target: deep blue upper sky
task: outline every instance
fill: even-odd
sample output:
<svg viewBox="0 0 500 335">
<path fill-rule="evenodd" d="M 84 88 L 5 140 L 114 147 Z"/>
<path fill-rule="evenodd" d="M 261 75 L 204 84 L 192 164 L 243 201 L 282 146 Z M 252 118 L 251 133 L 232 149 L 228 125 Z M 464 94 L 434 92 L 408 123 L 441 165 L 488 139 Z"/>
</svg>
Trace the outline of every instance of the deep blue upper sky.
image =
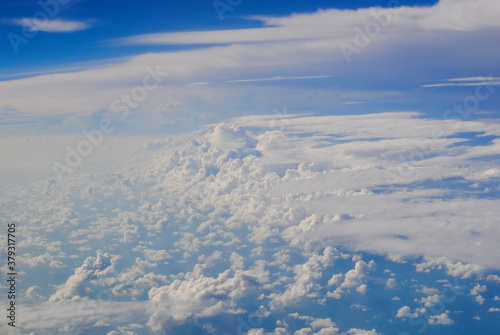
<svg viewBox="0 0 500 335">
<path fill-rule="evenodd" d="M 266 113 L 286 107 L 297 113 L 344 114 L 398 111 L 417 111 L 433 118 L 451 118 L 457 115 L 456 105 L 462 108 L 469 101 L 469 119 L 496 117 L 499 98 L 500 74 L 498 59 L 500 53 L 498 13 L 500 6 L 495 0 L 437 0 L 303 1 L 266 1 L 236 0 L 173 1 L 148 0 L 140 1 L 53 0 L 0 3 L 0 110 L 12 124 L 20 124 L 16 117 L 24 117 L 23 122 L 36 125 L 47 124 L 58 129 L 73 124 L 86 125 L 81 117 L 110 111 L 114 100 L 140 84 L 147 67 L 162 67 L 170 76 L 132 112 L 132 116 L 145 123 L 142 128 L 147 132 L 161 124 L 156 118 L 165 119 L 165 124 L 177 129 L 180 123 L 192 125 L 243 115 Z M 390 13 L 388 24 L 380 23 L 383 12 Z M 214 4 L 227 9 L 221 17 Z M 140 127 L 135 123 L 127 123 L 136 132 Z M 348 56 L 345 45 L 356 48 Z M 372 28 L 371 37 L 359 37 Z"/>
<path fill-rule="evenodd" d="M 111 39 L 147 33 L 203 30 L 219 30 L 260 26 L 259 22 L 244 20 L 246 16 L 259 15 L 285 16 L 293 13 L 312 12 L 325 8 L 353 9 L 377 6 L 386 7 L 392 3 L 386 0 L 367 0 L 361 1 L 341 0 L 331 1 L 323 0 L 301 1 L 259 1 L 245 0 L 231 2 L 240 4 L 224 14 L 224 20 L 220 19 L 211 0 L 177 1 L 153 0 L 131 1 L 71 0 L 66 4 L 58 6 L 60 10 L 50 19 L 58 19 L 91 22 L 91 28 L 83 31 L 68 33 L 58 33 L 38 32 L 24 44 L 19 44 L 19 53 L 14 52 L 8 37 L 11 32 L 23 38 L 22 27 L 11 24 L 12 20 L 23 18 L 32 19 L 37 13 L 46 11 L 34 0 L 16 0 L 0 2 L 0 60 L 0 70 L 3 78 L 23 77 L 22 72 L 40 70 L 44 68 L 65 67 L 65 65 L 125 56 L 146 52 L 172 50 L 176 46 L 111 46 L 105 42 Z M 401 5 L 432 5 L 438 1 L 432 0 L 400 0 Z M 55 0 L 42 1 L 42 3 L 51 3 Z M 226 0 L 222 3 L 230 4 Z"/>
</svg>

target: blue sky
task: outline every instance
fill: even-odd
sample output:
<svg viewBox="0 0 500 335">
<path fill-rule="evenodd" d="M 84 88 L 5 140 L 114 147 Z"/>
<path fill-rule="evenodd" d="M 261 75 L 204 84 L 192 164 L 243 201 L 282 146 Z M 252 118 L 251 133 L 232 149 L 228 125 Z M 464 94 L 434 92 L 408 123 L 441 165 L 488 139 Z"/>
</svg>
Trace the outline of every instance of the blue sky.
<svg viewBox="0 0 500 335">
<path fill-rule="evenodd" d="M 353 9 L 376 6 L 387 6 L 388 1 L 290 1 L 285 4 L 280 1 L 239 1 L 238 6 L 230 6 L 234 10 L 225 12 L 222 21 L 218 15 L 212 1 L 198 1 L 182 2 L 151 0 L 142 1 L 140 7 L 136 1 L 122 1 L 118 3 L 111 1 L 102 2 L 91 0 L 71 0 L 59 5 L 53 19 L 60 19 L 82 21 L 92 21 L 92 28 L 69 39 L 65 39 L 59 34 L 41 34 L 37 37 L 45 41 L 30 45 L 25 53 L 30 54 L 32 58 L 21 58 L 9 57 L 8 43 L 2 39 L 2 59 L 11 60 L 3 65 L 26 64 L 26 60 L 33 62 L 39 62 L 44 59 L 54 58 L 60 61 L 74 61 L 75 49 L 79 51 L 85 50 L 88 54 L 80 56 L 92 59 L 118 55 L 105 46 L 99 45 L 104 40 L 142 33 L 209 29 L 227 29 L 252 26 L 251 22 L 244 20 L 244 16 L 255 15 L 278 15 L 283 16 L 301 12 L 312 12 L 324 8 Z M 0 8 L 2 13 L 3 23 L 1 31 L 2 35 L 12 32 L 22 35 L 21 29 L 8 25 L 10 20 L 21 18 L 32 18 L 37 12 L 42 11 L 51 15 L 51 11 L 54 7 L 51 1 L 41 1 L 49 7 L 40 6 L 37 0 L 29 1 L 20 0 L 9 2 L 2 2 Z M 399 2 L 404 5 L 429 5 L 438 1 L 412 1 L 407 0 Z M 41 53 L 42 46 L 49 42 L 52 48 L 45 48 L 45 53 Z M 50 12 L 44 9 L 50 7 Z"/>
<path fill-rule="evenodd" d="M 206 1 L 182 3 L 158 1 L 108 3 L 85 1 L 52 2 L 45 8 L 34 1 L 22 1 L 2 4 L 0 32 L 3 36 L 1 52 L 2 82 L 4 96 L 0 96 L 0 104 L 7 114 L 17 111 L 25 124 L 37 119 L 38 131 L 69 131 L 87 126 L 82 119 L 108 111 L 114 95 L 133 89 L 128 84 L 141 81 L 140 68 L 158 65 L 170 73 L 170 78 L 131 114 L 136 133 L 174 131 L 239 115 L 267 113 L 285 107 L 299 113 L 309 112 L 321 115 L 409 110 L 422 112 L 430 117 L 439 118 L 454 104 L 460 103 L 482 84 L 497 85 L 499 72 L 497 58 L 498 44 L 490 42 L 497 38 L 497 24 L 487 0 L 481 10 L 468 14 L 475 5 L 462 0 L 458 2 L 412 1 L 350 1 L 272 2 L 232 1 L 232 5 Z M 491 114 L 498 101 L 498 95 L 491 95 L 476 107 L 470 118 L 476 118 Z M 169 120 L 154 121 L 150 111 L 165 108 L 177 115 Z M 45 92 L 33 88 L 31 82 L 41 82 Z M 19 96 L 20 91 L 30 96 L 31 103 Z M 225 6 L 218 14 L 215 4 Z M 131 131 L 125 124 L 119 131 Z M 89 98 L 80 102 L 82 96 Z"/>
<path fill-rule="evenodd" d="M 236 6 L 230 6 L 233 10 L 224 11 L 223 20 L 220 18 L 212 1 L 196 1 L 184 2 L 153 0 L 142 1 L 139 7 L 136 1 L 106 2 L 87 0 L 72 0 L 55 7 L 51 1 L 44 2 L 48 7 L 41 6 L 37 1 L 24 1 L 2 2 L 0 8 L 3 23 L 0 27 L 0 35 L 7 37 L 2 39 L 1 57 L 2 61 L 1 65 L 4 75 L 8 73 L 15 78 L 23 75 L 25 71 L 57 68 L 72 64 L 90 61 L 100 61 L 111 58 L 128 56 L 145 52 L 168 51 L 176 47 L 116 47 L 106 42 L 110 40 L 131 35 L 161 32 L 230 29 L 260 26 L 244 18 L 251 15 L 274 15 L 285 16 L 293 13 L 310 12 L 328 8 L 353 9 L 375 6 L 387 6 L 387 1 L 288 1 L 285 6 L 282 1 L 242 1 Z M 7 36 L 10 32 L 23 37 L 22 27 L 12 25 L 12 21 L 21 18 L 32 18 L 38 12 L 48 13 L 51 19 L 62 19 L 71 21 L 90 22 L 87 30 L 70 33 L 37 33 L 36 37 L 29 38 L 29 44 L 19 44 L 19 53 L 15 52 Z M 407 1 L 399 2 L 404 5 L 431 5 L 437 1 Z M 53 8 L 58 8 L 55 15 L 51 16 Z"/>
</svg>

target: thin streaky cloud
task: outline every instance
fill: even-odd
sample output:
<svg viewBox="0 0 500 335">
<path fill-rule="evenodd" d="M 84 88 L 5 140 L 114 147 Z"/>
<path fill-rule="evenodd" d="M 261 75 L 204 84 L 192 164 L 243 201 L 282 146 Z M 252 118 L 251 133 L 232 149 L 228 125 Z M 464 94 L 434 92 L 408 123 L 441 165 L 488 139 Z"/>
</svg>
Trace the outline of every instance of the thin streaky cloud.
<svg viewBox="0 0 500 335">
<path fill-rule="evenodd" d="M 314 39 L 319 33 L 315 30 L 300 30 L 287 27 L 267 27 L 265 28 L 233 29 L 229 30 L 202 31 L 190 32 L 160 33 L 136 35 L 113 40 L 120 45 L 180 45 L 199 44 L 203 45 L 218 44 L 247 43 L 254 43 L 284 41 L 293 41 L 303 39 Z M 332 33 L 323 32 L 323 37 L 329 37 Z"/>
<path fill-rule="evenodd" d="M 495 86 L 500 85 L 500 81 L 478 81 L 478 82 L 458 83 L 446 83 L 432 84 L 424 85 L 420 86 L 423 88 L 442 87 L 450 86 L 459 87 L 484 86 Z"/>
<path fill-rule="evenodd" d="M 500 85 L 500 77 L 494 77 L 490 75 L 489 77 L 479 76 L 475 77 L 471 77 L 455 78 L 445 79 L 446 83 L 428 84 L 420 86 L 424 88 L 441 87 L 451 86 L 462 87 L 475 86 Z"/>
<path fill-rule="evenodd" d="M 326 75 L 318 75 L 314 76 L 307 76 L 287 77 L 279 76 L 275 77 L 265 78 L 248 79 L 232 80 L 226 82 L 230 83 L 249 82 L 274 81 L 287 80 L 295 80 L 312 79 L 329 78 L 332 76 Z"/>
<path fill-rule="evenodd" d="M 66 20 L 36 20 L 28 18 L 19 18 L 21 19 L 12 20 L 13 24 L 21 26 L 26 28 L 30 31 L 39 31 L 55 33 L 67 33 L 86 30 L 90 28 L 89 22 L 76 21 Z"/>
<path fill-rule="evenodd" d="M 363 104 L 366 102 L 362 101 L 348 101 L 346 102 L 342 102 L 343 105 L 348 105 Z"/>
<path fill-rule="evenodd" d="M 352 29 L 365 24 L 374 20 L 374 8 L 353 11 L 333 9 L 319 10 L 315 13 L 299 14 L 281 17 L 273 16 L 246 16 L 248 20 L 260 21 L 264 27 L 206 31 L 162 32 L 129 36 L 112 40 L 119 45 L 197 45 L 278 42 L 318 39 L 352 39 Z M 500 3 L 490 0 L 441 1 L 430 7 L 396 7 L 389 14 L 391 24 L 381 34 L 388 35 L 402 29 L 411 28 L 424 31 L 430 30 L 439 31 L 475 31 L 500 28 L 500 24 L 496 14 L 500 9 Z"/>
<path fill-rule="evenodd" d="M 481 76 L 477 77 L 473 77 L 461 78 L 457 78 L 447 79 L 447 81 L 453 81 L 451 82 L 462 81 L 485 81 L 489 80 L 494 81 L 500 81 L 500 77 L 495 77 L 489 76 L 491 77 L 484 77 Z"/>
</svg>

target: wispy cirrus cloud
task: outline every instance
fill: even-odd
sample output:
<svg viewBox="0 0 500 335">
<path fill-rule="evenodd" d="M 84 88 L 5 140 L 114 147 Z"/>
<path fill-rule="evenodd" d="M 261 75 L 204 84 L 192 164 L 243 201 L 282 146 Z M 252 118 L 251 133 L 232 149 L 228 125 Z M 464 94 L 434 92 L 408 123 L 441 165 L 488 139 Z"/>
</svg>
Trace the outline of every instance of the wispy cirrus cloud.
<svg viewBox="0 0 500 335">
<path fill-rule="evenodd" d="M 479 87 L 484 80 L 449 80 L 442 73 L 455 73 L 457 79 L 492 73 L 494 83 L 498 81 L 498 63 L 495 57 L 500 51 L 499 47 L 490 43 L 498 34 L 500 24 L 491 18 L 490 12 L 500 13 L 500 8 L 495 0 L 458 0 L 454 2 L 442 0 L 432 7 L 397 7 L 394 15 L 385 18 L 391 22 L 376 36 L 372 37 L 368 47 L 355 49 L 353 56 L 358 58 L 347 66 L 344 50 L 339 47 L 342 41 L 355 46 L 364 28 L 381 20 L 381 15 L 388 13 L 388 8 L 363 8 L 355 10 L 320 10 L 313 13 L 297 14 L 281 17 L 249 17 L 262 23 L 261 28 L 178 32 L 128 36 L 114 41 L 118 44 L 139 45 L 173 44 L 201 46 L 196 48 L 144 53 L 118 59 L 108 59 L 105 63 L 77 65 L 67 71 L 52 70 L 27 76 L 12 74 L 5 80 L 0 81 L 0 106 L 11 106 L 21 112 L 32 115 L 57 115 L 62 118 L 69 114 L 90 115 L 101 109 L 109 110 L 114 99 L 131 90 L 144 76 L 144 69 L 150 65 L 170 74 L 168 78 L 138 109 L 136 113 L 151 113 L 165 104 L 165 96 L 176 94 L 197 107 L 192 110 L 210 111 L 215 115 L 220 115 L 222 110 L 248 110 L 250 102 L 256 105 L 251 108 L 268 108 L 285 102 L 309 110 L 327 111 L 334 103 L 343 108 L 359 108 L 354 102 L 385 104 L 389 101 L 412 101 L 420 94 L 430 101 L 433 90 L 417 90 L 410 94 L 404 91 L 404 87 L 413 89 L 422 85 Z M 471 12 L 468 21 L 460 20 L 460 15 L 447 18 L 455 9 L 457 13 Z M 394 85 L 416 77 L 423 79 L 417 84 Z M 495 96 L 480 108 L 486 110 L 493 107 Z M 325 76 L 320 86 L 314 79 L 320 74 L 331 75 L 330 79 Z M 420 57 L 412 62 L 408 62 L 414 55 L 411 50 L 419 50 Z M 440 23 L 453 19 L 456 25 Z M 479 3 L 477 12 L 469 10 Z M 227 85 L 236 83 L 248 83 L 246 85 Z M 261 96 L 258 101 L 248 97 Z M 462 101 L 464 95 L 453 98 Z M 446 50 L 440 47 L 446 42 Z"/>
<path fill-rule="evenodd" d="M 493 86 L 500 85 L 500 77 L 495 77 L 489 76 L 491 77 L 479 77 L 457 78 L 447 79 L 445 83 L 427 84 L 420 87 L 427 88 L 437 87 L 456 86 L 460 86 L 464 87 L 471 86 L 486 86 L 490 85 Z"/>
<path fill-rule="evenodd" d="M 50 20 L 37 20 L 30 18 L 19 18 L 11 21 L 13 24 L 27 28 L 30 31 L 40 31 L 54 33 L 67 33 L 86 30 L 91 27 L 90 22 L 86 22 L 69 20 L 62 20 L 58 19 Z"/>
<path fill-rule="evenodd" d="M 291 80 L 295 80 L 314 79 L 329 78 L 332 76 L 326 75 L 317 75 L 313 76 L 291 76 L 293 77 L 285 76 L 280 76 L 265 78 L 242 79 L 236 80 L 232 80 L 226 82 L 230 83 L 253 82 L 272 81 Z"/>
<path fill-rule="evenodd" d="M 340 10 L 336 9 L 320 10 L 315 13 L 302 13 L 284 17 L 262 16 L 249 16 L 247 19 L 261 22 L 265 26 L 259 28 L 182 32 L 163 32 L 130 36 L 114 40 L 117 44 L 128 45 L 205 45 L 216 44 L 276 42 L 326 39 L 331 40 L 339 40 L 351 37 L 353 29 L 372 20 L 386 20 L 392 27 L 385 27 L 383 34 L 388 35 L 406 29 L 426 31 L 454 31 L 469 32 L 500 28 L 496 13 L 500 10 L 500 3 L 489 0 L 479 0 L 475 1 L 465 0 L 441 0 L 438 4 L 428 7 L 402 7 L 394 8 L 388 13 L 386 9 L 381 11 L 371 8 L 354 10 Z"/>
</svg>

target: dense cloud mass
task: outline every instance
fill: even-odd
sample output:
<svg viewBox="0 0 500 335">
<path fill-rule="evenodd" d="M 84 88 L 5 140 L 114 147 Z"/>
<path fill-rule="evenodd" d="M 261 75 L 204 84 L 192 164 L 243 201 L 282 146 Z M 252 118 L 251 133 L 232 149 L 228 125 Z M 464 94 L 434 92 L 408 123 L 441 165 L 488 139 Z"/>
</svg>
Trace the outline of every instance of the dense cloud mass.
<svg viewBox="0 0 500 335">
<path fill-rule="evenodd" d="M 454 326 L 458 321 L 449 297 L 466 295 L 492 316 L 497 305 L 489 294 L 498 291 L 496 277 L 499 233 L 496 228 L 499 184 L 495 164 L 480 158 L 500 153 L 498 124 L 479 121 L 430 120 L 409 112 L 358 116 L 286 117 L 286 125 L 277 125 L 270 116 L 245 117 L 206 127 L 190 134 L 140 143 L 137 147 L 115 147 L 115 154 L 125 155 L 134 150 L 146 152 L 141 161 L 112 171 L 96 168 L 30 184 L 5 188 L 1 199 L 7 206 L 3 213 L 19 223 L 24 253 L 21 259 L 27 282 L 23 307 L 31 313 L 24 323 L 25 330 L 48 335 L 57 330 L 64 332 L 69 319 L 75 333 L 94 328 L 110 334 L 188 331 L 192 326 L 200 331 L 232 334 L 242 329 L 252 334 L 382 334 L 373 323 L 340 322 L 330 316 L 309 318 L 307 308 L 337 308 L 349 300 L 351 312 L 374 313 L 371 297 L 383 292 L 393 297 L 389 318 L 396 322 L 425 319 L 427 326 Z M 439 273 L 440 281 L 416 285 L 391 267 L 402 267 L 417 274 Z M 53 286 L 42 285 L 33 274 L 49 264 Z M 463 136 L 472 133 L 490 140 L 484 145 L 470 145 Z M 49 311 L 61 315 L 49 321 Z M 398 297 L 404 287 L 410 296 Z M 21 197 L 27 205 L 19 207 Z"/>
</svg>

